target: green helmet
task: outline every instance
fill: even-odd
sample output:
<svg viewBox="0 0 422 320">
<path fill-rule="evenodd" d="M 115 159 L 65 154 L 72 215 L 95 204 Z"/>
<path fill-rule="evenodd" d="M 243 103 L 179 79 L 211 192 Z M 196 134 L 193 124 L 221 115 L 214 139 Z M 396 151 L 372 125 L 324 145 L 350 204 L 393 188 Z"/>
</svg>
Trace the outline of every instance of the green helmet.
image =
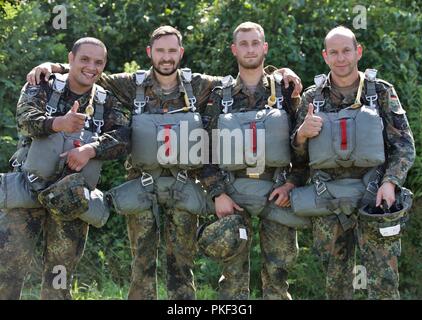
<svg viewBox="0 0 422 320">
<path fill-rule="evenodd" d="M 397 235 L 406 224 L 409 219 L 408 213 L 412 205 L 413 194 L 409 189 L 401 188 L 396 194 L 396 200 L 390 208 L 385 207 L 387 206 L 374 207 L 370 205 L 367 205 L 359 209 L 359 218 L 362 223 L 370 227 L 375 228 L 384 236 L 389 237 L 387 236 Z"/>
<path fill-rule="evenodd" d="M 39 193 L 38 198 L 41 204 L 55 217 L 61 220 L 67 221 L 74 220 L 87 211 L 89 208 L 90 193 L 88 187 L 82 174 L 78 173 L 74 173 L 65 177 Z"/>
<path fill-rule="evenodd" d="M 222 218 L 210 224 L 204 224 L 198 229 L 197 238 L 199 247 L 205 255 L 216 260 L 225 262 L 230 260 L 242 252 L 246 246 L 248 239 L 247 228 L 241 215 L 234 214 Z"/>
</svg>

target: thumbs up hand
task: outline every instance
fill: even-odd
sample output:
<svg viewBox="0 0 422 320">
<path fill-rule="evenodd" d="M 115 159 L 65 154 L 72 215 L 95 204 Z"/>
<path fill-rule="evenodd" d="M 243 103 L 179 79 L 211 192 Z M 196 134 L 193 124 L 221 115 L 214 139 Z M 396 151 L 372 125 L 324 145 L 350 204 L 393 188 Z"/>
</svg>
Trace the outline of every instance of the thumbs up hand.
<svg viewBox="0 0 422 320">
<path fill-rule="evenodd" d="M 301 145 L 306 142 L 307 138 L 312 138 L 318 135 L 322 129 L 323 121 L 321 117 L 314 115 L 314 107 L 311 102 L 308 106 L 308 111 L 302 124 L 299 128 L 296 137 L 296 144 Z"/>
<path fill-rule="evenodd" d="M 61 116 L 54 118 L 53 125 L 52 127 L 54 131 L 58 132 L 62 131 L 68 133 L 78 132 L 82 130 L 84 126 L 85 122 L 86 115 L 82 113 L 78 113 L 79 106 L 79 102 L 75 101 L 71 108 L 65 116 Z"/>
</svg>

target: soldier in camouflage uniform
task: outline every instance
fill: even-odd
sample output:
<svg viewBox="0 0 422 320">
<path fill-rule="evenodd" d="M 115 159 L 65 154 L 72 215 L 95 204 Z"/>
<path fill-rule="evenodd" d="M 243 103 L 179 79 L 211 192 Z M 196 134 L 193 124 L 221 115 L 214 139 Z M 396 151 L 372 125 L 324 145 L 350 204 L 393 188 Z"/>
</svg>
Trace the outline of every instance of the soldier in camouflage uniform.
<svg viewBox="0 0 422 320">
<path fill-rule="evenodd" d="M 143 109 L 143 113 L 162 114 L 185 107 L 185 95 L 179 65 L 184 52 L 182 45 L 182 37 L 179 31 L 170 26 L 163 26 L 153 31 L 147 51 L 153 65 L 148 72 L 143 84 L 148 102 Z M 169 299 L 195 299 L 194 277 L 192 271 L 194 258 L 197 250 L 195 239 L 198 217 L 190 213 L 174 208 L 164 208 L 165 214 L 165 233 L 167 261 L 167 287 Z M 157 299 L 157 253 L 159 241 L 158 227 L 152 210 L 146 210 L 139 214 L 127 216 L 127 224 L 133 259 L 131 281 L 128 299 Z M 120 101 L 130 109 L 133 115 L 135 110 L 134 101 L 137 96 L 136 73 L 122 73 L 111 75 L 102 75 L 98 83 L 105 88 L 113 91 Z M 193 73 L 191 83 L 193 94 L 196 99 L 196 109 L 202 114 L 207 103 L 212 88 L 219 83 L 220 78 L 201 74 Z M 48 63 L 35 68 L 28 76 L 28 81 L 33 82 L 39 79 L 42 73 L 47 75 L 51 70 L 59 72 L 66 72 L 66 66 Z M 130 155 L 126 165 L 128 172 L 128 180 L 136 179 L 143 173 L 133 167 Z M 298 77 L 289 69 L 279 70 L 285 74 L 285 78 L 298 81 Z M 190 170 L 189 179 L 195 180 L 197 172 Z M 164 170 L 160 176 L 173 176 L 169 170 Z"/>
<path fill-rule="evenodd" d="M 354 210 L 346 219 L 349 226 L 340 223 L 341 213 L 313 219 L 314 244 L 321 259 L 326 273 L 326 291 L 328 299 L 353 299 L 353 274 L 356 244 L 360 246 L 363 265 L 367 272 L 368 295 L 370 299 L 399 299 L 398 280 L 398 257 L 401 251 L 400 239 L 396 237 L 382 237 L 379 233 L 375 234 L 364 227 Z M 385 200 L 390 207 L 395 200 L 395 189 L 404 185 L 407 173 L 415 160 L 415 148 L 412 133 L 404 110 L 392 85 L 380 79 L 375 79 L 375 87 L 378 98 L 378 110 L 383 123 L 383 131 L 386 159 L 384 172 L 380 179 L 381 185 L 376 193 L 376 207 L 380 205 Z M 331 71 L 326 80 L 322 85 L 322 93 L 325 103 L 319 110 L 327 113 L 336 112 L 357 103 L 368 104 L 363 95 L 360 101 L 355 101 L 363 74 L 359 74 L 357 63 L 362 54 L 362 47 L 358 45 L 355 36 L 351 30 L 343 27 L 337 27 L 330 31 L 325 38 L 323 56 Z M 324 123 L 314 109 L 313 103 L 317 90 L 317 86 L 310 86 L 304 93 L 301 104 L 297 113 L 296 126 L 292 139 L 292 145 L 298 156 L 303 158 L 303 161 L 309 161 L 309 139 L 318 136 Z M 362 178 L 371 168 L 353 166 L 349 167 L 328 168 L 322 169 L 331 179 Z M 317 172 L 311 167 L 311 178 Z M 365 81 L 365 93 L 368 85 Z M 345 138 L 342 143 L 348 143 Z"/>
<path fill-rule="evenodd" d="M 64 221 L 55 218 L 44 208 L 38 209 L 13 209 L 0 212 L 0 299 L 19 299 L 25 276 L 28 272 L 37 240 L 42 232 L 44 237 L 43 263 L 41 299 L 71 299 L 70 289 L 73 273 L 83 254 L 88 232 L 88 224 L 80 219 Z M 90 99 L 93 85 L 102 72 L 106 62 L 106 48 L 102 42 L 93 38 L 82 38 L 75 43 L 69 55 L 70 71 L 66 85 L 58 103 L 58 112 L 51 115 L 46 115 L 46 106 L 53 91 L 52 86 L 54 78 L 47 82 L 43 81 L 38 85 L 24 84 L 17 106 L 17 120 L 18 132 L 21 137 L 20 149 L 16 154 L 22 160 L 22 153 L 26 153 L 31 142 L 31 138 L 46 137 L 60 131 L 69 132 L 78 132 L 85 126 L 85 109 Z M 108 94 L 104 106 L 104 125 L 97 141 L 68 151 L 67 163 L 68 169 L 80 171 L 91 158 L 107 160 L 125 153 L 129 133 L 128 120 L 121 111 L 121 107 L 117 99 Z M 64 266 L 66 271 L 66 288 L 54 289 L 53 280 L 58 276 L 56 266 Z M 21 164 L 14 162 L 15 171 L 23 170 Z M 88 130 L 95 129 L 92 124 Z"/>
<path fill-rule="evenodd" d="M 245 22 L 238 26 L 233 33 L 232 51 L 238 62 L 239 73 L 231 89 L 233 102 L 230 113 L 234 113 L 258 110 L 263 110 L 268 107 L 268 99 L 273 94 L 270 87 L 271 77 L 263 68 L 264 59 L 268 49 L 268 45 L 265 41 L 264 31 L 260 25 L 250 22 Z M 248 243 L 238 255 L 228 261 L 223 261 L 223 273 L 219 283 L 219 298 L 224 299 L 249 299 L 250 251 L 252 236 L 251 214 L 247 212 L 228 195 L 227 173 L 220 170 L 216 164 L 205 166 L 202 176 L 202 182 L 207 188 L 209 194 L 215 203 L 215 214 L 220 218 L 236 213 L 242 215 L 248 228 Z M 296 229 L 262 218 L 259 226 L 260 240 L 262 255 L 262 269 L 261 273 L 264 299 L 292 299 L 288 292 L 287 273 L 297 257 L 298 251 L 297 234 Z M 273 190 L 268 196 L 268 201 L 273 201 L 278 207 L 289 207 L 289 193 L 292 188 L 303 183 L 303 178 L 307 173 L 297 166 L 292 169 L 288 167 L 283 169 L 287 176 L 280 173 Z M 222 111 L 222 101 L 224 94 L 222 87 L 216 87 L 212 94 L 204 116 L 210 136 L 213 129 L 217 129 L 218 118 Z M 293 118 L 300 99 L 298 95 L 301 89 L 297 85 L 294 95 L 290 89 L 283 105 L 291 122 Z M 274 179 L 276 168 L 266 167 L 264 172 L 256 177 L 249 175 L 245 169 L 231 172 L 235 179 L 242 178 L 255 178 L 270 181 Z M 209 153 L 216 153 L 214 149 Z M 291 95 L 296 97 L 291 100 Z"/>
</svg>

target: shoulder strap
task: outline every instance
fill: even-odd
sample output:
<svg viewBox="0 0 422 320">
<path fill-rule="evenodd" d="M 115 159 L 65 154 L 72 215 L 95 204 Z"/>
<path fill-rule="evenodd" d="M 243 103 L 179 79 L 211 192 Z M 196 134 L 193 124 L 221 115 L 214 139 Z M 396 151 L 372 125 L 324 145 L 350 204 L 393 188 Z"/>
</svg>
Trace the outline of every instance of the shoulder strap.
<svg viewBox="0 0 422 320">
<path fill-rule="evenodd" d="M 376 90 L 375 82 L 377 73 L 377 69 L 366 69 L 365 72 L 365 84 L 366 82 L 365 98 L 368 102 L 370 107 L 375 107 L 378 105 L 377 100 L 378 100 L 378 96 Z"/>
<path fill-rule="evenodd" d="M 52 84 L 53 93 L 52 93 L 48 102 L 47 101 L 46 110 L 46 115 L 49 116 L 57 112 L 57 109 L 61 95 L 64 91 L 66 84 L 66 82 L 67 76 L 66 76 L 59 74 L 54 74 L 55 77 Z"/>
<path fill-rule="evenodd" d="M 319 112 L 321 107 L 325 106 L 325 99 L 322 93 L 322 91 L 327 80 L 327 76 L 325 74 L 321 74 L 314 77 L 314 81 L 316 86 L 315 95 L 313 101 L 313 105 L 315 109 L 314 112 Z"/>
<path fill-rule="evenodd" d="M 191 69 L 187 68 L 181 68 L 180 71 L 182 83 L 185 94 L 185 101 L 186 107 L 188 107 L 193 113 L 196 109 L 195 104 L 197 100 L 193 93 L 193 89 L 191 83 L 192 78 L 192 74 Z"/>
<path fill-rule="evenodd" d="M 135 114 L 141 114 L 143 111 L 143 109 L 148 101 L 148 97 L 145 97 L 145 87 L 144 83 L 149 74 L 149 71 L 142 70 L 138 70 L 135 74 L 136 94 L 136 96 L 134 102 L 134 110 Z"/>
<path fill-rule="evenodd" d="M 231 105 L 232 107 L 234 101 L 232 95 L 232 89 L 235 83 L 233 78 L 230 74 L 221 80 L 222 84 L 223 95 L 221 103 L 223 107 L 223 113 L 227 113 L 231 112 Z"/>
<path fill-rule="evenodd" d="M 104 124 L 104 118 L 103 120 L 104 112 L 104 104 L 106 100 L 107 96 L 107 92 L 105 91 L 103 87 L 100 86 L 95 84 L 95 94 L 94 98 L 95 106 L 95 112 L 93 118 L 93 122 L 96 127 L 96 131 L 98 134 L 101 132 L 101 128 Z"/>
</svg>

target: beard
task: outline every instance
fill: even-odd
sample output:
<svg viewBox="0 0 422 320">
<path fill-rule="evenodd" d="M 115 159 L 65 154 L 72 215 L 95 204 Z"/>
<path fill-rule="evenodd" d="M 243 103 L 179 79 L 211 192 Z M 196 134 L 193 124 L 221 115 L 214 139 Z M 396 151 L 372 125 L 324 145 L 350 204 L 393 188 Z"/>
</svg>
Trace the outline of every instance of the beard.
<svg viewBox="0 0 422 320">
<path fill-rule="evenodd" d="M 246 59 L 238 59 L 238 64 L 245 69 L 256 69 L 261 67 L 263 63 L 265 58 L 265 54 L 262 54 L 262 56 L 258 57 L 257 60 L 251 62 L 247 62 Z"/>
<path fill-rule="evenodd" d="M 155 62 L 151 59 L 154 71 L 163 76 L 167 76 L 171 75 L 176 72 L 180 65 L 180 59 L 177 63 L 173 60 L 166 61 L 162 61 L 158 63 L 153 63 Z M 165 63 L 171 63 L 173 64 L 173 68 L 168 71 L 164 71 L 160 70 L 160 65 Z"/>
</svg>

